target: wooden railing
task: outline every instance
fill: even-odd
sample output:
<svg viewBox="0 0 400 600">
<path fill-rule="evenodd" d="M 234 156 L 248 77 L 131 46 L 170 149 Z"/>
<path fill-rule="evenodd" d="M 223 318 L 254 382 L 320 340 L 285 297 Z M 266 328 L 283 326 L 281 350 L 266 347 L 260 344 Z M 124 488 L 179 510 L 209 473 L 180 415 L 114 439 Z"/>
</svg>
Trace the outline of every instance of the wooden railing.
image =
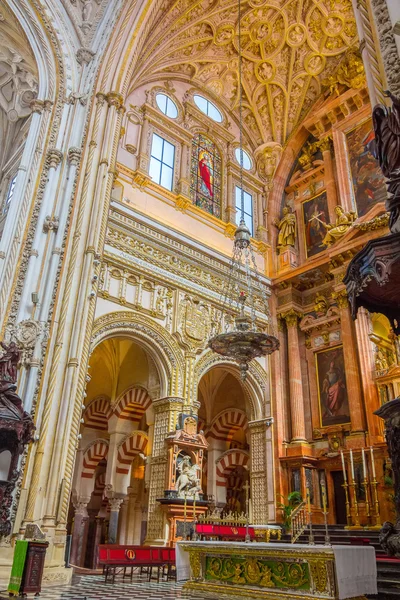
<svg viewBox="0 0 400 600">
<path fill-rule="evenodd" d="M 306 503 L 303 501 L 295 508 L 291 514 L 291 543 L 295 543 L 308 526 L 308 515 L 306 509 Z"/>
</svg>

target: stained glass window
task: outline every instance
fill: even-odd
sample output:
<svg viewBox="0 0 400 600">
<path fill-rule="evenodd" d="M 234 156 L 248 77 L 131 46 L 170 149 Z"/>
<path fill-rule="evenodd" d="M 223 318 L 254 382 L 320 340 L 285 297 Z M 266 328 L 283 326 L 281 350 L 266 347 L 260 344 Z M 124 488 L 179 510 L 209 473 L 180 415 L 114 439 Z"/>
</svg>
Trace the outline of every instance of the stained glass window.
<svg viewBox="0 0 400 600">
<path fill-rule="evenodd" d="M 221 159 L 214 143 L 202 134 L 197 134 L 194 139 L 192 146 L 191 173 L 191 196 L 195 204 L 204 210 L 217 217 L 220 218 L 221 214 Z"/>
</svg>

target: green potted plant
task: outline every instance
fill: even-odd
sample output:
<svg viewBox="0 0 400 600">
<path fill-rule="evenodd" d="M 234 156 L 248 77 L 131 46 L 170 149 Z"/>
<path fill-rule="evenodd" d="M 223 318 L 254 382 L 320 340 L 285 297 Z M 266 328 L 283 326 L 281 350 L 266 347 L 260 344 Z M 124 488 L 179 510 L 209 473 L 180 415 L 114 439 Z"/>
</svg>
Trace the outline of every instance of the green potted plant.
<svg viewBox="0 0 400 600">
<path fill-rule="evenodd" d="M 282 511 L 283 515 L 283 527 L 285 532 L 289 532 L 291 528 L 291 516 L 296 507 L 302 502 L 302 497 L 300 493 L 296 491 L 293 491 L 288 494 L 287 498 L 281 495 L 277 496 L 283 499 L 283 502 L 277 502 L 277 507 Z"/>
</svg>

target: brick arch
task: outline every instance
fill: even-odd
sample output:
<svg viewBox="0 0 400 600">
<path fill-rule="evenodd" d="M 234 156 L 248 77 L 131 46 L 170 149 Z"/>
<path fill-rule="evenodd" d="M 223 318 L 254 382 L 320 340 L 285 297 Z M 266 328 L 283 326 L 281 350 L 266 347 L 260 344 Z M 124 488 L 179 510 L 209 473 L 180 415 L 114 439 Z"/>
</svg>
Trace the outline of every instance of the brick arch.
<svg viewBox="0 0 400 600">
<path fill-rule="evenodd" d="M 148 445 L 149 439 L 146 433 L 142 431 L 136 431 L 123 441 L 118 448 L 118 460 L 116 469 L 117 473 L 125 474 L 129 473 L 130 466 L 135 457 L 140 453 L 145 453 Z"/>
<path fill-rule="evenodd" d="M 207 433 L 207 436 L 218 440 L 231 441 L 237 431 L 241 429 L 247 429 L 248 420 L 245 412 L 239 409 L 229 409 L 225 410 L 215 417 Z"/>
<path fill-rule="evenodd" d="M 139 424 L 143 415 L 150 406 L 152 401 L 148 393 L 144 388 L 138 387 L 132 387 L 124 392 L 117 401 L 113 413 L 119 418 L 131 421 Z"/>
<path fill-rule="evenodd" d="M 96 468 L 100 461 L 106 458 L 108 453 L 109 446 L 109 442 L 104 439 L 99 439 L 92 443 L 85 451 L 83 459 L 83 464 L 82 477 L 85 478 L 92 479 L 94 476 Z"/>
<path fill-rule="evenodd" d="M 226 452 L 219 458 L 216 464 L 216 473 L 217 477 L 216 481 L 216 485 L 222 487 L 227 487 L 227 475 L 235 470 L 238 466 L 246 467 L 249 462 L 249 454 L 242 450 L 237 449 L 233 449 Z"/>
<path fill-rule="evenodd" d="M 85 426 L 90 428 L 104 431 L 108 429 L 108 420 L 112 413 L 108 396 L 99 396 L 92 401 L 87 407 L 83 414 L 84 422 Z"/>
</svg>

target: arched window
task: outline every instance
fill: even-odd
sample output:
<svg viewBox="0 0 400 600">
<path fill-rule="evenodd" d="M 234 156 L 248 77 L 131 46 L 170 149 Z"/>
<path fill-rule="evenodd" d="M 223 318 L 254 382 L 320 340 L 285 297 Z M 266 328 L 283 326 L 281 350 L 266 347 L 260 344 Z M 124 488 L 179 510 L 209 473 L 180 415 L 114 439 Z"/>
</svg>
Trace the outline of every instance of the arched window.
<svg viewBox="0 0 400 600">
<path fill-rule="evenodd" d="M 201 134 L 197 134 L 193 141 L 192 148 L 191 171 L 191 196 L 194 203 L 207 212 L 219 218 L 221 215 L 221 160 L 217 149 L 214 143 L 206 137 Z"/>
</svg>

